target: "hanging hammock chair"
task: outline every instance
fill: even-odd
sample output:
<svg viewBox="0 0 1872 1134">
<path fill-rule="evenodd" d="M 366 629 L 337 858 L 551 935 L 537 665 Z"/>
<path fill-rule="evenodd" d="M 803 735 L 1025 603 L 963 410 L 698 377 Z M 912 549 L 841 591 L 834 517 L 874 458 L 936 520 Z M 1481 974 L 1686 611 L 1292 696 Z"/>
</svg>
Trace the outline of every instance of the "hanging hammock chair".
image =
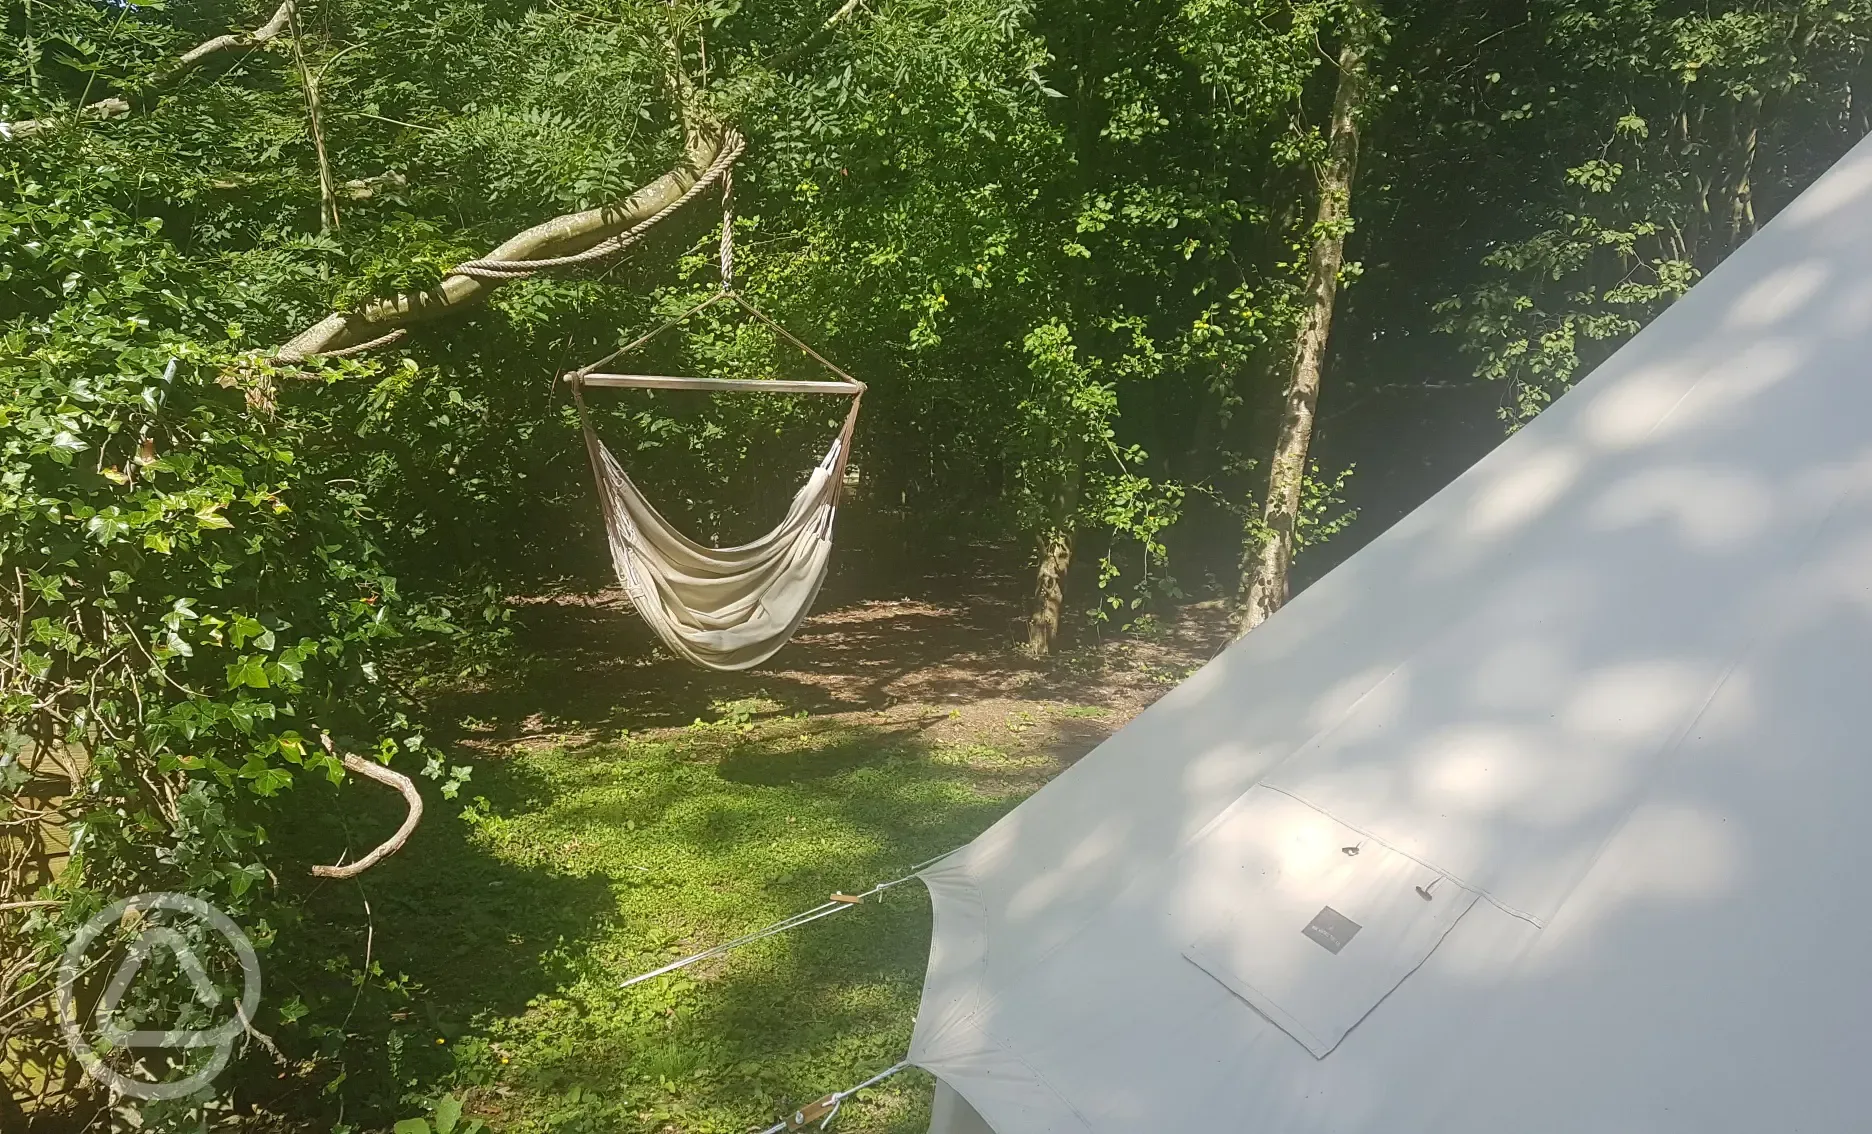
<svg viewBox="0 0 1872 1134">
<path fill-rule="evenodd" d="M 744 670 L 764 662 L 785 645 L 809 611 L 828 571 L 833 525 L 864 385 L 832 364 L 728 287 L 707 300 L 593 365 L 567 375 L 597 487 L 615 572 L 632 605 L 675 655 L 718 672 Z M 852 399 L 843 427 L 776 527 L 752 542 L 729 548 L 708 548 L 677 531 L 652 506 L 595 432 L 582 395 L 586 386 L 725 392 L 832 394 Z M 732 301 L 837 376 L 837 381 L 752 380 L 607 373 L 597 369 L 723 300 Z"/>
</svg>

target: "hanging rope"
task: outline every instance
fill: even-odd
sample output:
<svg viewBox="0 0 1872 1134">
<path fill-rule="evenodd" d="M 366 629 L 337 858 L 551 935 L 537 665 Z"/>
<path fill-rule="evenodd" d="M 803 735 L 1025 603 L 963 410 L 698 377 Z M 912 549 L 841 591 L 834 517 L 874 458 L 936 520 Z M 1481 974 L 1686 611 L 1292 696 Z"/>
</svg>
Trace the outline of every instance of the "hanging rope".
<svg viewBox="0 0 1872 1134">
<path fill-rule="evenodd" d="M 733 186 L 732 169 L 723 171 L 722 180 L 722 230 L 720 244 L 720 267 L 721 287 L 722 291 L 732 291 L 734 280 L 733 240 L 734 215 L 733 210 Z"/>
<path fill-rule="evenodd" d="M 792 1115 L 761 1132 L 761 1134 L 787 1134 L 801 1130 L 816 1122 L 820 1129 L 825 1129 L 836 1115 L 846 1099 L 893 1076 L 910 1067 L 909 1061 L 902 1061 L 851 1088 L 825 1096 L 799 1109 Z"/>
<path fill-rule="evenodd" d="M 864 900 L 916 879 L 920 871 L 947 856 L 952 850 L 917 865 L 904 877 L 877 885 L 856 895 L 834 894 L 827 902 L 752 932 L 623 981 L 619 988 L 625 988 L 660 977 L 750 944 L 862 904 Z"/>
<path fill-rule="evenodd" d="M 723 146 L 716 158 L 697 180 L 680 196 L 655 214 L 624 232 L 608 238 L 581 252 L 565 256 L 531 260 L 508 260 L 485 258 L 467 261 L 452 268 L 446 273 L 490 280 L 506 280 L 527 278 L 541 271 L 602 260 L 618 254 L 638 241 L 652 228 L 722 179 L 746 146 L 745 138 L 730 127 L 725 133 Z"/>
<path fill-rule="evenodd" d="M 833 529 L 865 386 L 730 289 L 723 287 L 682 313 L 599 360 L 564 376 L 578 407 L 616 573 L 632 605 L 676 657 L 718 671 L 742 670 L 761 664 L 784 646 L 806 617 L 827 575 Z M 825 456 L 796 493 L 778 527 L 751 541 L 734 547 L 708 547 L 670 526 L 599 438 L 585 410 L 581 388 L 586 385 L 731 392 L 840 394 L 852 398 L 843 427 Z M 722 300 L 729 300 L 840 378 L 840 382 L 736 379 L 602 373 L 598 369 Z M 729 244 L 723 267 L 732 274 L 732 211 L 724 218 Z"/>
</svg>

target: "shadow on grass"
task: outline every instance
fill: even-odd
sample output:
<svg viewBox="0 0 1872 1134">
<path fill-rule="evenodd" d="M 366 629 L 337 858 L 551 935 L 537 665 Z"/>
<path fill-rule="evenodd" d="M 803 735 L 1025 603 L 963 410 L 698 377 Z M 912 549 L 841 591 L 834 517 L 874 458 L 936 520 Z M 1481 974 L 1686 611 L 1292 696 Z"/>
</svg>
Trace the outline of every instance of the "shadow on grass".
<svg viewBox="0 0 1872 1134">
<path fill-rule="evenodd" d="M 968 548 L 942 571 L 886 577 L 867 567 L 865 549 L 844 545 L 813 613 L 779 655 L 752 671 L 715 673 L 672 659 L 617 590 L 536 596 L 515 602 L 516 645 L 528 660 L 491 679 L 436 695 L 437 716 L 452 722 L 472 718 L 463 735 L 496 742 L 543 734 L 580 734 L 600 740 L 631 730 L 685 726 L 697 719 L 713 719 L 718 703 L 761 695 L 814 714 L 886 708 L 905 699 L 979 699 L 1000 696 L 1038 676 L 1095 692 L 1097 685 L 1031 659 L 1015 648 L 1026 599 L 1022 553 L 1005 548 Z"/>
<path fill-rule="evenodd" d="M 909 727 L 885 729 L 846 726 L 779 740 L 767 739 L 734 744 L 717 764 L 717 774 L 724 780 L 747 785 L 779 786 L 838 776 L 863 767 L 880 765 L 903 755 L 926 755 L 929 746 L 918 736 L 921 730 L 944 719 L 934 715 Z"/>
<path fill-rule="evenodd" d="M 800 731 L 778 728 L 736 741 L 704 729 L 678 737 L 526 756 L 558 788 L 550 801 L 510 817 L 502 857 L 547 856 L 572 846 L 581 867 L 610 880 L 617 910 L 584 944 L 579 964 L 532 973 L 523 983 L 552 985 L 515 1014 L 489 1024 L 486 1037 L 514 1060 L 498 1072 L 505 1095 L 478 1094 L 476 1107 L 502 1133 L 568 1129 L 643 1134 L 664 1130 L 759 1128 L 799 1102 L 851 1085 L 903 1058 L 913 1026 L 929 943 L 929 906 L 920 885 L 906 883 L 877 900 L 661 980 L 621 990 L 622 979 L 822 902 L 833 890 L 859 891 L 968 841 L 1019 800 L 930 743 L 918 730 L 840 727 Z M 904 1075 L 849 1104 L 839 1124 L 848 1134 L 917 1131 L 927 1122 L 928 1079 Z"/>
<path fill-rule="evenodd" d="M 523 812 L 544 802 L 544 784 L 523 762 L 480 762 L 461 800 L 445 800 L 424 780 L 425 816 L 403 850 L 354 880 L 286 880 L 305 902 L 297 921 L 277 926 L 278 940 L 266 957 L 266 1019 L 287 1055 L 321 1061 L 311 1078 L 276 1077 L 262 1059 L 246 1059 L 242 1096 L 298 1119 L 349 1123 L 355 1128 L 384 1127 L 421 1109 L 410 1100 L 452 1075 L 458 1041 L 471 1034 L 477 1020 L 520 1013 L 531 1000 L 563 984 L 570 961 L 604 927 L 616 905 L 605 878 L 574 876 L 490 849 L 461 814 L 466 797 L 479 796 L 492 809 Z M 398 797 L 354 777 L 331 799 L 307 798 L 272 837 L 304 854 L 306 864 L 355 858 L 393 831 L 404 815 Z M 308 796 L 335 792 L 328 784 L 306 781 L 293 789 Z M 304 1017 L 286 1020 L 302 1004 Z"/>
<path fill-rule="evenodd" d="M 717 703 L 758 696 L 774 697 L 788 709 L 816 714 L 886 708 L 902 697 L 894 687 L 906 677 L 941 670 L 939 694 L 970 698 L 1001 695 L 1009 675 L 1033 669 L 1033 663 L 1014 652 L 1003 623 L 1013 608 L 993 599 L 955 600 L 939 605 L 913 600 L 821 606 L 777 657 L 753 671 L 716 673 L 673 660 L 617 592 L 593 596 L 568 596 L 525 603 L 519 607 L 519 643 L 533 661 L 484 685 L 451 692 L 437 698 L 438 716 L 452 720 L 470 716 L 491 727 L 483 739 L 510 740 L 527 734 L 529 727 L 612 736 L 621 730 L 673 727 L 713 718 Z"/>
</svg>

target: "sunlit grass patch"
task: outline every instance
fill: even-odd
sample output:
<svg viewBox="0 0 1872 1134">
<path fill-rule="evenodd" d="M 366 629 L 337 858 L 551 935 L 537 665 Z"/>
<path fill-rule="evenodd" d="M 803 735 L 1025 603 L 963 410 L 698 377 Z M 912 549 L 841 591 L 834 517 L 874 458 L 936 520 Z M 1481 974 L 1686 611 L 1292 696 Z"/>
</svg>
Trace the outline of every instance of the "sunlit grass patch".
<svg viewBox="0 0 1872 1134">
<path fill-rule="evenodd" d="M 486 921 L 465 922 L 461 940 L 435 921 L 423 939 L 392 943 L 415 964 L 419 956 L 452 958 L 449 987 L 510 984 L 525 997 L 478 995 L 479 1003 L 517 1006 L 476 1012 L 455 1052 L 455 1074 L 499 1131 L 739 1132 L 771 1122 L 789 1106 L 850 1085 L 903 1058 L 913 1024 L 928 946 L 928 899 L 915 883 L 892 890 L 882 899 L 654 982 L 620 991 L 622 979 L 824 901 L 833 890 L 859 891 L 969 840 L 1044 779 L 1045 758 L 929 741 L 916 728 L 782 717 L 756 720 L 750 705 L 715 722 L 584 748 L 517 751 L 500 781 L 526 785 L 525 791 L 494 791 L 467 808 L 468 833 L 457 863 L 432 855 L 407 868 L 454 875 L 512 867 L 599 886 L 603 907 L 583 911 L 584 927 L 550 951 L 551 964 L 481 965 L 513 953 L 483 953 L 472 935 L 491 932 Z M 848 1105 L 838 1124 L 845 1131 L 918 1132 L 927 1121 L 928 1079 L 903 1075 Z M 524 935 L 530 918 L 522 911 L 506 927 Z"/>
</svg>

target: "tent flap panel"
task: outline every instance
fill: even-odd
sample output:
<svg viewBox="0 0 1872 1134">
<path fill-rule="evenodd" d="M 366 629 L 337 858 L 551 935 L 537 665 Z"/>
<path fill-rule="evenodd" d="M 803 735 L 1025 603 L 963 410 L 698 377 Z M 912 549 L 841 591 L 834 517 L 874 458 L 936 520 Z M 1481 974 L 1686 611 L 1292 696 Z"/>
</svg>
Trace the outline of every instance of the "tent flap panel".
<svg viewBox="0 0 1872 1134">
<path fill-rule="evenodd" d="M 929 1134 L 996 1134 L 968 1101 L 945 1081 L 937 1078 L 933 1102 Z"/>
<path fill-rule="evenodd" d="M 1182 954 L 1317 1057 L 1327 1057 L 1354 1027 L 1428 958 L 1478 898 L 1475 891 L 1276 789 L 1252 788 L 1191 850 L 1205 899 L 1219 910 Z"/>
</svg>

